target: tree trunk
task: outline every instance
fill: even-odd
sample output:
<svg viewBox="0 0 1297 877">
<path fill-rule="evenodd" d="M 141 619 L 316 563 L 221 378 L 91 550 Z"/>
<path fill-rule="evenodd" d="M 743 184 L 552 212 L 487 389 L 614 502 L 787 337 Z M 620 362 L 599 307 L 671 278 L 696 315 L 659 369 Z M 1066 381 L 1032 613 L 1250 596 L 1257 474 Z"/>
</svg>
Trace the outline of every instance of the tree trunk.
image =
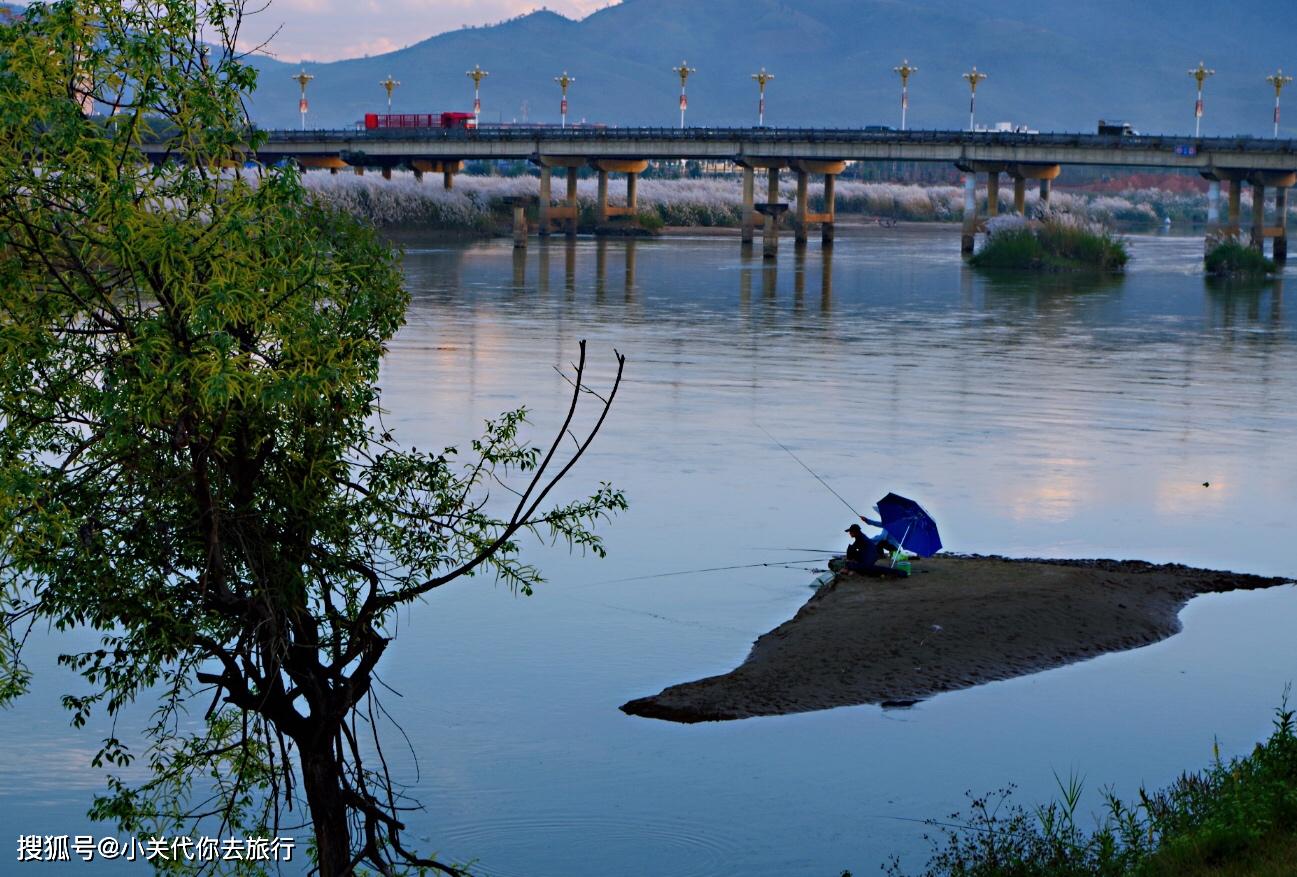
<svg viewBox="0 0 1297 877">
<path fill-rule="evenodd" d="M 351 873 L 350 839 L 346 808 L 342 793 L 341 766 L 336 758 L 329 740 L 316 740 L 309 744 L 319 748 L 308 749 L 299 741 L 303 787 L 311 815 L 318 852 L 320 877 L 345 877 Z"/>
</svg>

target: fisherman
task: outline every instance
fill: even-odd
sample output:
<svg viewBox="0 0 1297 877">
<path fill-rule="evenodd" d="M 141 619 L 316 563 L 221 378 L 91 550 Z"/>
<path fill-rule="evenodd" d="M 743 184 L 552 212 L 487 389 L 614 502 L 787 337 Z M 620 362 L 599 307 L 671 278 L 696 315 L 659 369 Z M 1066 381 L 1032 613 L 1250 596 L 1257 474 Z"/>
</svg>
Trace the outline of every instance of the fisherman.
<svg viewBox="0 0 1297 877">
<path fill-rule="evenodd" d="M 876 563 L 883 557 L 882 540 L 876 541 L 872 540 L 864 533 L 859 524 L 853 524 L 845 531 L 853 537 L 846 551 L 845 564 L 847 570 L 871 577 L 886 578 L 905 577 L 903 571 L 887 566 L 880 566 Z M 866 523 L 871 523 L 866 519 Z"/>
</svg>

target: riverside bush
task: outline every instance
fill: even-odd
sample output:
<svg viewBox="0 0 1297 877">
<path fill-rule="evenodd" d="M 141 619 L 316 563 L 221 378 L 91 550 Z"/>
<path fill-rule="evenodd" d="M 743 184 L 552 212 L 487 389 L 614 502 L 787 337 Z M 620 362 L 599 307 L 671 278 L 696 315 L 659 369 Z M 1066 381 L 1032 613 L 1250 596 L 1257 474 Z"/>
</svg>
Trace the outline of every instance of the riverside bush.
<svg viewBox="0 0 1297 877">
<path fill-rule="evenodd" d="M 1227 239 L 1217 244 L 1208 251 L 1204 260 L 1207 273 L 1219 276 L 1242 275 L 1256 276 L 1276 273 L 1277 268 L 1275 262 L 1265 257 L 1261 252 L 1232 239 Z"/>
<path fill-rule="evenodd" d="M 1129 258 L 1125 243 L 1106 229 L 1078 221 L 1066 215 L 1051 214 L 1041 221 L 1029 223 L 1013 216 L 992 220 L 988 227 L 988 239 L 983 248 L 969 260 L 973 266 L 987 268 L 1045 270 L 1091 270 L 1107 273 L 1121 272 Z"/>
<path fill-rule="evenodd" d="M 1078 826 L 1077 815 L 1082 783 L 1075 777 L 1060 783 L 1061 799 L 1031 812 L 1010 802 L 1012 788 L 971 799 L 968 814 L 957 813 L 939 824 L 940 836 L 927 838 L 936 849 L 921 877 L 1168 877 L 1186 875 L 1292 874 L 1297 863 L 1297 737 L 1294 733 L 1294 715 L 1286 700 L 1277 711 L 1272 735 L 1245 757 L 1222 762 L 1217 749 L 1212 765 L 1200 773 L 1186 774 L 1162 792 L 1138 792 L 1138 803 L 1129 804 L 1105 792 L 1105 810 L 1092 831 Z M 899 861 L 894 858 L 886 872 L 893 877 L 903 877 Z M 1252 862 L 1276 869 L 1253 871 Z"/>
</svg>

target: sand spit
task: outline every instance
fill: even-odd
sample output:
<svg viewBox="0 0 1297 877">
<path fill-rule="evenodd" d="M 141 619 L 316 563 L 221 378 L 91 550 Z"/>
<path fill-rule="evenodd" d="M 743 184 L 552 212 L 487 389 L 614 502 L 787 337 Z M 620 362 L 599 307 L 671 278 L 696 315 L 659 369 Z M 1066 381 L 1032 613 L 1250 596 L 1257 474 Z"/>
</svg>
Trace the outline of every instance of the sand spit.
<svg viewBox="0 0 1297 877">
<path fill-rule="evenodd" d="M 657 695 L 632 700 L 620 708 L 628 714 L 680 722 L 721 721 L 866 704 L 907 705 L 938 693 L 1024 675 L 1106 653 L 1145 646 L 1179 632 L 1178 611 L 1194 596 L 1205 593 L 1258 589 L 1286 583 L 1284 579 L 1132 561 L 1092 560 L 1023 560 L 978 556 L 940 556 L 916 562 L 913 576 L 898 580 L 878 580 L 848 573 L 816 592 L 794 618 L 758 638 L 745 662 L 730 673 L 668 687 Z"/>
</svg>

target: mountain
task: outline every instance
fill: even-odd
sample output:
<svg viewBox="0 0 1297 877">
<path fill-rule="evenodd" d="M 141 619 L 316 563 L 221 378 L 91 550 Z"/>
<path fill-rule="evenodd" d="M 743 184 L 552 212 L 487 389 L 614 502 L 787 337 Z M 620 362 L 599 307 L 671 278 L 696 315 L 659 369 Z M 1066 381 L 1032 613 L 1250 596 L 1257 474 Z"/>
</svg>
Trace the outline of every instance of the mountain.
<svg viewBox="0 0 1297 877">
<path fill-rule="evenodd" d="M 913 128 L 960 128 L 968 125 L 968 88 L 960 75 L 974 65 L 989 75 L 976 94 L 978 122 L 1011 121 L 1041 130 L 1091 131 L 1099 117 L 1126 119 L 1142 132 L 1186 133 L 1193 130 L 1194 81 L 1186 72 L 1201 59 L 1219 71 L 1207 84 L 1203 134 L 1270 134 L 1273 91 L 1263 78 L 1280 66 L 1297 67 L 1297 33 L 1289 0 L 1242 0 L 1226 6 L 1199 0 L 1005 0 L 984 4 L 937 0 L 625 0 L 576 22 L 543 10 L 501 24 L 448 32 L 387 55 L 308 65 L 311 127 L 345 127 L 386 106 L 380 81 L 390 74 L 403 83 L 395 92 L 394 112 L 425 112 L 471 109 L 472 88 L 464 73 L 478 63 L 492 75 L 483 82 L 483 121 L 559 122 L 559 90 L 552 78 L 565 70 L 576 78 L 570 93 L 570 119 L 613 124 L 678 125 L 678 80 L 670 69 L 685 59 L 699 71 L 689 80 L 690 125 L 748 125 L 756 123 L 757 88 L 749 76 L 762 65 L 776 75 L 767 92 L 767 124 L 777 126 L 898 125 L 899 81 L 891 69 L 905 57 L 920 70 L 911 78 L 909 124 Z M 264 127 L 297 127 L 297 66 L 258 57 L 260 84 L 251 106 L 254 119 Z M 1296 102 L 1285 126 L 1286 136 L 1297 136 Z"/>
</svg>

